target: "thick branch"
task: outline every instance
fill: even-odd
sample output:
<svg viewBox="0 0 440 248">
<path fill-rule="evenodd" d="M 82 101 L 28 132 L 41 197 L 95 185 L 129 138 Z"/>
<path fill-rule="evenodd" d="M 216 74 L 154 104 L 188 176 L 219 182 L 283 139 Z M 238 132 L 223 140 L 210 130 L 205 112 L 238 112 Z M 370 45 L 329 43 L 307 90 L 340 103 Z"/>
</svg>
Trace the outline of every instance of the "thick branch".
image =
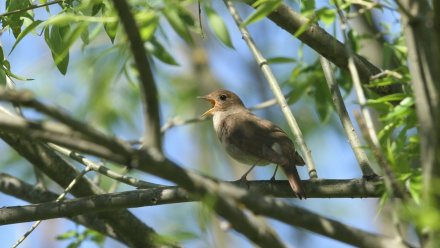
<svg viewBox="0 0 440 248">
<path fill-rule="evenodd" d="M 423 172 L 423 196 L 426 206 L 440 208 L 440 196 L 436 190 L 440 176 L 440 79 L 440 44 L 439 35 L 436 30 L 440 24 L 434 22 L 440 20 L 438 16 L 434 18 L 434 14 L 438 14 L 438 3 L 434 4 L 436 13 L 434 13 L 430 6 L 429 1 L 423 0 L 399 0 L 402 24 L 408 49 L 409 67 L 416 105 L 416 109 L 419 126 L 420 144 L 421 153 L 420 155 Z M 433 247 L 440 243 L 440 231 L 436 227 L 437 231 L 430 230 L 428 247 Z"/>
<path fill-rule="evenodd" d="M 140 35 L 138 27 L 127 3 L 126 0 L 113 0 L 113 2 L 131 45 L 132 53 L 138 70 L 140 82 L 144 113 L 144 144 L 149 147 L 156 149 L 156 152 L 161 152 L 161 147 L 160 122 L 160 117 L 158 99 L 158 93 L 156 87 L 155 82 L 147 56 L 147 53 Z"/>
<path fill-rule="evenodd" d="M 69 115 L 61 111 L 55 107 L 46 105 L 35 99 L 30 91 L 22 91 L 4 90 L 0 90 L 0 101 L 7 101 L 13 103 L 11 104 L 32 108 L 57 120 L 69 127 L 73 130 L 77 131 L 89 140 L 91 140 L 95 143 L 104 146 L 110 150 L 120 153 L 129 153 L 130 146 L 114 138 L 102 133 L 98 130 L 87 124 L 79 121 L 73 118 Z"/>
<path fill-rule="evenodd" d="M 21 136 L 33 139 L 51 142 L 93 155 L 104 157 L 112 157 L 112 160 L 118 161 L 122 163 L 126 162 L 126 154 L 117 153 L 109 149 L 84 138 L 81 134 L 76 133 L 63 125 L 45 122 L 41 123 L 26 120 L 16 116 L 10 116 L 0 112 L 0 126 L 3 131 L 14 133 Z M 123 153 L 126 153 L 122 150 Z"/>
<path fill-rule="evenodd" d="M 189 196 L 186 191 L 178 187 L 165 187 L 153 189 L 147 189 L 86 197 L 65 201 L 61 203 L 52 202 L 25 206 L 4 208 L 0 210 L 1 224 L 8 224 L 33 220 L 64 217 L 86 213 L 91 213 L 126 208 L 147 206 L 191 201 L 199 199 Z M 247 205 L 252 203 L 255 214 L 262 214 L 290 224 L 304 228 L 342 241 L 347 243 L 365 247 L 384 247 L 388 246 L 397 247 L 402 246 L 397 241 L 357 229 L 327 218 L 321 217 L 307 210 L 287 204 L 269 197 L 264 197 L 260 189 L 264 187 L 266 192 L 287 192 L 292 196 L 287 182 L 276 182 L 265 181 L 261 182 L 251 182 L 250 190 L 255 192 L 260 191 L 259 197 L 255 197 L 252 193 L 241 190 L 238 194 L 240 200 Z M 313 190 L 308 192 L 308 196 L 322 193 L 321 190 L 336 190 L 331 185 L 343 185 L 341 189 L 358 191 L 360 189 L 364 189 L 375 195 L 378 193 L 379 181 L 367 181 L 359 179 L 349 181 L 339 180 L 316 180 L 320 186 L 316 187 L 314 182 L 305 182 L 306 188 Z M 229 190 L 221 186 L 223 191 Z M 284 193 L 280 194 L 284 197 Z"/>
</svg>

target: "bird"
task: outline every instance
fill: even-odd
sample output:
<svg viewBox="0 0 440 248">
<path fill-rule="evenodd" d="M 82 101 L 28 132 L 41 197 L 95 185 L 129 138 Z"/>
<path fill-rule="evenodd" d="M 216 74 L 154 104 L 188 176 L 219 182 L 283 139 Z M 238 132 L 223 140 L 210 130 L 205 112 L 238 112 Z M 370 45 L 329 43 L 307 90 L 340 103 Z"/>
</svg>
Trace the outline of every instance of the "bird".
<svg viewBox="0 0 440 248">
<path fill-rule="evenodd" d="M 305 163 L 303 159 L 296 151 L 293 143 L 285 132 L 279 127 L 270 121 L 265 119 L 259 118 L 246 108 L 241 99 L 234 93 L 225 89 L 219 89 L 206 95 L 198 97 L 211 103 L 211 108 L 201 115 L 202 119 L 212 117 L 214 130 L 221 144 L 229 155 L 236 160 L 240 162 L 252 166 L 241 178 L 241 180 L 247 182 L 246 177 L 253 168 L 258 165 L 277 164 L 271 180 L 275 180 L 275 175 L 279 166 L 282 168 L 295 195 L 300 199 L 306 199 L 306 194 L 297 170 L 295 166 L 303 166 Z"/>
</svg>

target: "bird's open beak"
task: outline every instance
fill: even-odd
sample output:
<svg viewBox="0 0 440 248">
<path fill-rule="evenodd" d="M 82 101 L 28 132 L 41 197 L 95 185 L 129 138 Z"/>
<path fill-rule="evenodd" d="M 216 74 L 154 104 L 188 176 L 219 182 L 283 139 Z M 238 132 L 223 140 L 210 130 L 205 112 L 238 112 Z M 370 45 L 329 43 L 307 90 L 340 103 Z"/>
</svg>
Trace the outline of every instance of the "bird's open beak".
<svg viewBox="0 0 440 248">
<path fill-rule="evenodd" d="M 209 101 L 211 104 L 211 109 L 210 109 L 201 115 L 201 116 L 203 119 L 212 115 L 213 110 L 214 112 L 215 100 L 207 95 L 208 96 L 199 96 L 196 98 L 201 99 L 202 99 L 206 101 Z"/>
</svg>

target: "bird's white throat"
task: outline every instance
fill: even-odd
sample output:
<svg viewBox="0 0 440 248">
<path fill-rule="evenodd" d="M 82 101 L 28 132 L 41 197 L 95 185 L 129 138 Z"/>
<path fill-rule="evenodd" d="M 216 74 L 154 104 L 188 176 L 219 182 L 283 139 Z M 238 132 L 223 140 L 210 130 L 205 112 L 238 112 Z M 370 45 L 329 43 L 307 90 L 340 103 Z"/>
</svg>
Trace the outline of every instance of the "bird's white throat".
<svg viewBox="0 0 440 248">
<path fill-rule="evenodd" d="M 230 115 L 235 114 L 243 110 L 239 108 L 231 108 L 225 111 L 218 111 L 214 112 L 213 117 L 213 125 L 216 132 L 217 132 L 220 130 L 222 121 L 227 117 Z"/>
</svg>

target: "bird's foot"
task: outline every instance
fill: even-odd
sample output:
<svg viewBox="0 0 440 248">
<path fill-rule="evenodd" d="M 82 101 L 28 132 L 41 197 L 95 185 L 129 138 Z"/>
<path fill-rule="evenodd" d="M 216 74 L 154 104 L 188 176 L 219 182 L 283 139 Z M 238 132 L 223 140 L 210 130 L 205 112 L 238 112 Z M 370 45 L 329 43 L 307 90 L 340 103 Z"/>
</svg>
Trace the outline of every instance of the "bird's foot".
<svg viewBox="0 0 440 248">
<path fill-rule="evenodd" d="M 249 181 L 247 179 L 246 175 L 242 176 L 240 179 L 239 178 L 236 182 L 244 184 L 247 186 L 248 189 L 250 185 L 249 186 Z"/>
<path fill-rule="evenodd" d="M 375 173 L 368 175 L 364 175 L 363 178 L 368 181 L 369 180 L 373 180 L 378 178 L 380 177 L 376 174 Z"/>
</svg>

